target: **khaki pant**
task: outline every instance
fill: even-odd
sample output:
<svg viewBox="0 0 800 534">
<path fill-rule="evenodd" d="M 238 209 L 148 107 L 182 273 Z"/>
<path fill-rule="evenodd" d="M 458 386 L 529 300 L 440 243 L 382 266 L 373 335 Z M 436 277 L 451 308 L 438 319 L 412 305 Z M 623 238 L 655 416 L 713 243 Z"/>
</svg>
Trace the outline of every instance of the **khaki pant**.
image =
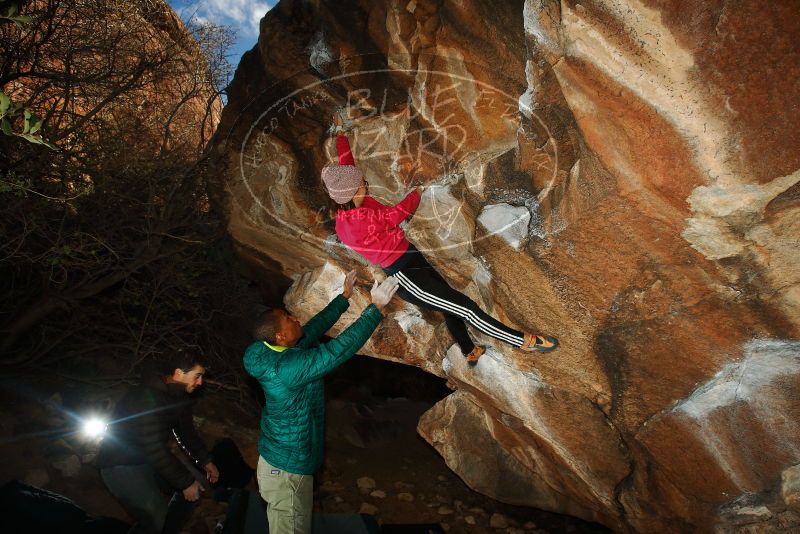
<svg viewBox="0 0 800 534">
<path fill-rule="evenodd" d="M 269 464 L 263 457 L 259 457 L 257 468 L 257 478 L 260 495 L 267 503 L 267 514 L 270 534 L 309 534 L 311 530 L 311 525 L 313 502 L 313 476 L 290 473 Z"/>
</svg>

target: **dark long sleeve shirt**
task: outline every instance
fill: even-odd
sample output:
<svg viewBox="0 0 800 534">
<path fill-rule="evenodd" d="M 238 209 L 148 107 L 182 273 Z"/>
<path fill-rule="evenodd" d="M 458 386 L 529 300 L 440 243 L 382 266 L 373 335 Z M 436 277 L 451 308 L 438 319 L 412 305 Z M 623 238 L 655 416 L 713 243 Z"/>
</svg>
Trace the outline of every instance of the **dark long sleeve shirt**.
<svg viewBox="0 0 800 534">
<path fill-rule="evenodd" d="M 122 465 L 148 464 L 176 489 L 182 490 L 194 483 L 194 477 L 169 448 L 169 441 L 174 438 L 173 429 L 183 447 L 203 466 L 210 461 L 210 456 L 196 432 L 192 417 L 192 401 L 183 384 L 166 384 L 159 378 L 154 378 L 146 383 L 131 389 L 117 404 L 108 435 L 104 439 L 95 463 L 100 468 Z"/>
</svg>

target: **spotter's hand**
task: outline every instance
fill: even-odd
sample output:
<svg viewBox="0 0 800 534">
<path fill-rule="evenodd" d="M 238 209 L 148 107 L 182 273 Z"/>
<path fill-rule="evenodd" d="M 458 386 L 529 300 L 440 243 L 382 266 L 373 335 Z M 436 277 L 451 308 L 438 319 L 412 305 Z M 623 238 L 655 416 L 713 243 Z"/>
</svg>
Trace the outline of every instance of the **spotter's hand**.
<svg viewBox="0 0 800 534">
<path fill-rule="evenodd" d="M 343 284 L 342 295 L 344 298 L 348 299 L 351 297 L 356 278 L 356 270 L 351 270 L 346 274 L 345 279 Z"/>
</svg>

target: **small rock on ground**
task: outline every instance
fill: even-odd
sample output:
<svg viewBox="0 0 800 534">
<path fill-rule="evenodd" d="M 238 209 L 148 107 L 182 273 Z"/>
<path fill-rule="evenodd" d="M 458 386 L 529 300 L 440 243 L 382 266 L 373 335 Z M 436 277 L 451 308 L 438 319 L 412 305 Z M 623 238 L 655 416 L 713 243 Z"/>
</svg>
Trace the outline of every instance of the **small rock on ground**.
<svg viewBox="0 0 800 534">
<path fill-rule="evenodd" d="M 490 519 L 490 527 L 495 528 L 503 529 L 508 527 L 508 522 L 505 516 L 499 513 L 493 513 Z"/>
<path fill-rule="evenodd" d="M 378 508 L 376 506 L 369 503 L 362 503 L 359 512 L 361 514 L 374 515 L 378 512 Z"/>
<path fill-rule="evenodd" d="M 369 477 L 360 477 L 357 481 L 357 483 L 359 490 L 365 493 L 375 489 L 376 485 L 375 480 Z"/>
</svg>

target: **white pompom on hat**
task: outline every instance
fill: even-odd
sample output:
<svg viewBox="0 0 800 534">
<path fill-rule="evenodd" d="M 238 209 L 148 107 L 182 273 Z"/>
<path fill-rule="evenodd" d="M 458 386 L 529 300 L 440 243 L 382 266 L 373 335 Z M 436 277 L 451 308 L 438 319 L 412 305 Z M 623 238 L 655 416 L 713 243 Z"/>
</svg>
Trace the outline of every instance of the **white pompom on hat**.
<svg viewBox="0 0 800 534">
<path fill-rule="evenodd" d="M 363 175 L 359 169 L 352 165 L 330 165 L 323 168 L 321 172 L 321 176 L 330 197 L 338 204 L 344 204 L 352 200 L 355 194 L 363 182 Z"/>
</svg>

